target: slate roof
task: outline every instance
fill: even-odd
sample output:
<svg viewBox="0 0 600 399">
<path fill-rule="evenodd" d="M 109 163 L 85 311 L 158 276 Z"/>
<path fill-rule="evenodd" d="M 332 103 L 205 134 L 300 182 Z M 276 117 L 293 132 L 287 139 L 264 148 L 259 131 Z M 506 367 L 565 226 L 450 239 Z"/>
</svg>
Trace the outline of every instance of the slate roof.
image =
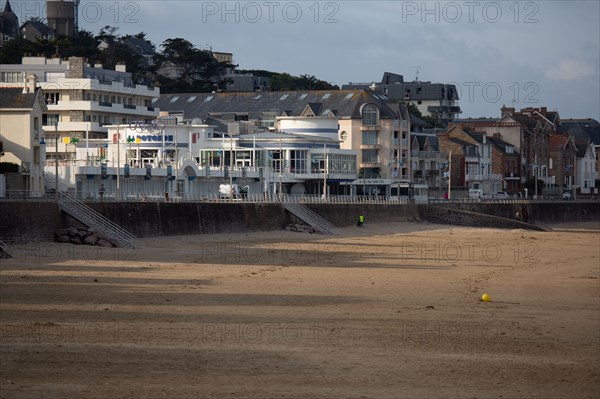
<svg viewBox="0 0 600 399">
<path fill-rule="evenodd" d="M 448 139 L 450 141 L 460 145 L 464 147 L 471 147 L 476 146 L 473 144 L 457 138 L 452 138 L 452 137 Z"/>
<path fill-rule="evenodd" d="M 41 21 L 35 19 L 31 19 L 27 21 L 20 27 L 20 31 L 25 25 L 30 25 L 36 29 L 40 34 L 41 35 L 45 37 L 48 36 L 52 36 L 54 33 L 54 31 Z"/>
<path fill-rule="evenodd" d="M 588 143 L 582 143 L 577 145 L 577 151 L 576 156 L 577 158 L 581 158 L 585 157 L 586 154 L 589 146 Z"/>
<path fill-rule="evenodd" d="M 246 115 L 251 119 L 257 120 L 262 119 L 264 113 L 281 115 L 285 110 L 288 116 L 299 116 L 310 103 L 322 103 L 321 109 L 336 110 L 337 116 L 343 119 L 351 118 L 356 119 L 361 119 L 360 110 L 363 104 L 373 103 L 380 108 L 380 119 L 394 119 L 398 116 L 386 103 L 387 99 L 380 94 L 362 90 L 323 90 L 321 91 L 250 92 L 193 93 L 175 94 L 163 94 L 153 105 L 162 111 L 183 112 L 184 119 L 200 118 L 205 119 L 211 116 L 240 113 Z"/>
<path fill-rule="evenodd" d="M 0 109 L 33 109 L 36 101 L 37 95 L 40 89 L 36 89 L 35 93 L 29 93 L 23 94 L 23 88 L 4 88 L 0 87 Z"/>
<path fill-rule="evenodd" d="M 512 147 L 514 148 L 514 145 L 510 144 L 499 138 L 491 136 L 488 136 L 487 139 L 497 150 L 501 152 L 506 153 L 506 148 L 508 147 Z M 513 153 L 517 153 L 514 149 Z"/>
<path fill-rule="evenodd" d="M 600 145 L 600 123 L 593 119 L 568 119 L 564 120 L 561 120 L 559 132 L 563 132 L 568 131 L 569 134 L 573 135 L 576 142 L 586 142 L 591 141 L 596 145 Z"/>
<path fill-rule="evenodd" d="M 136 51 L 140 54 L 153 56 L 156 55 L 156 52 L 150 43 L 145 40 L 136 37 L 130 36 L 122 40 L 123 42 Z"/>
<path fill-rule="evenodd" d="M 427 139 L 428 140 L 431 148 L 430 150 L 433 151 L 439 151 L 439 143 L 437 135 L 433 134 L 415 133 L 411 133 L 411 137 L 414 137 L 417 141 L 419 145 L 419 150 L 424 150 L 424 146 Z"/>
<path fill-rule="evenodd" d="M 464 132 L 476 141 L 481 144 L 483 144 L 485 135 L 487 134 L 484 132 L 483 132 L 466 131 Z"/>
</svg>

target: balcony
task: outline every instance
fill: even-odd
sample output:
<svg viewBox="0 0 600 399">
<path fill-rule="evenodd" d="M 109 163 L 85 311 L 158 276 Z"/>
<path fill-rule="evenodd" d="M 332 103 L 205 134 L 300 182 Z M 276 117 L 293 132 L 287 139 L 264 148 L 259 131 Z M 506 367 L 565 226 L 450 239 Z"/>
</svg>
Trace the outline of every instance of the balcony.
<svg viewBox="0 0 600 399">
<path fill-rule="evenodd" d="M 362 125 L 360 128 L 361 131 L 378 131 L 381 129 L 381 125 L 377 124 L 379 125 Z"/>
<path fill-rule="evenodd" d="M 99 106 L 106 107 L 112 107 L 112 103 L 106 102 L 99 102 L 99 104 L 98 102 Z"/>
<path fill-rule="evenodd" d="M 411 157 L 416 158 L 420 158 L 437 159 L 441 158 L 441 153 L 437 151 L 418 151 L 412 150 L 411 153 Z"/>
<path fill-rule="evenodd" d="M 372 143 L 363 143 L 360 145 L 360 149 L 363 150 L 377 150 L 381 148 L 381 144 L 377 143 L 379 142 L 376 142 Z"/>
<path fill-rule="evenodd" d="M 393 145 L 397 147 L 401 146 L 406 147 L 407 145 L 407 139 L 405 138 L 402 139 L 398 138 L 394 138 L 393 141 Z"/>
<path fill-rule="evenodd" d="M 465 180 L 468 181 L 484 181 L 488 180 L 497 181 L 501 181 L 502 179 L 502 175 L 500 174 L 466 174 L 465 176 Z"/>
<path fill-rule="evenodd" d="M 505 180 L 519 180 L 520 178 L 520 173 L 508 172 L 507 171 L 504 175 Z"/>
<path fill-rule="evenodd" d="M 138 108 L 134 105 L 127 104 L 123 104 L 123 108 L 128 109 L 136 110 L 134 109 Z"/>
</svg>

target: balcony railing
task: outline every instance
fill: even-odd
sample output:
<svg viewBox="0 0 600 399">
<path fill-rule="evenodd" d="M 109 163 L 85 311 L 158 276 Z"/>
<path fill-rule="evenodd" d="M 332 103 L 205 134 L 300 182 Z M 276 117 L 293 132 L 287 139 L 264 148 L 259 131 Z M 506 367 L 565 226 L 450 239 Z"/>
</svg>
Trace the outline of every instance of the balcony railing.
<svg viewBox="0 0 600 399">
<path fill-rule="evenodd" d="M 494 180 L 502 180 L 502 175 L 500 174 L 466 174 L 465 177 L 466 181 L 475 181 Z"/>
<path fill-rule="evenodd" d="M 401 145 L 405 147 L 407 146 L 407 139 L 405 138 L 402 139 L 398 138 L 394 138 L 393 141 L 393 145 L 395 146 L 399 146 Z"/>
<path fill-rule="evenodd" d="M 123 103 L 123 108 L 130 109 L 136 110 L 135 109 L 137 108 L 136 105 L 124 104 Z"/>
<path fill-rule="evenodd" d="M 442 157 L 442 154 L 438 151 L 418 151 L 412 150 L 410 155 L 414 158 L 430 158 L 437 159 Z"/>
<path fill-rule="evenodd" d="M 112 107 L 112 103 L 108 102 L 99 102 L 99 105 L 105 107 Z"/>
</svg>

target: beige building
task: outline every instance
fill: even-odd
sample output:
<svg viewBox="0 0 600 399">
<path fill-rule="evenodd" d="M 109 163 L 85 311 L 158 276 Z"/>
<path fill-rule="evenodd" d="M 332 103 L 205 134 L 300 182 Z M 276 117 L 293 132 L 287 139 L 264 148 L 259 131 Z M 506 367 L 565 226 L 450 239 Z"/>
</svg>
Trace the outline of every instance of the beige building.
<svg viewBox="0 0 600 399">
<path fill-rule="evenodd" d="M 35 79 L 31 76 L 24 88 L 0 88 L 0 139 L 3 143 L 4 151 L 1 162 L 16 163 L 19 167 L 20 181 L 14 182 L 13 186 L 5 187 L 9 190 L 23 190 L 30 191 L 29 195 L 42 195 L 44 190 L 43 171 L 43 163 L 45 156 L 45 150 L 42 137 L 42 114 L 47 110 L 41 89 L 35 87 Z"/>
<path fill-rule="evenodd" d="M 222 63 L 233 64 L 233 53 L 219 52 L 212 51 L 213 56 L 217 61 Z"/>
<path fill-rule="evenodd" d="M 123 65 L 117 65 L 116 70 L 103 69 L 101 65 L 88 65 L 83 57 L 72 57 L 67 60 L 55 58 L 49 59 L 42 57 L 24 57 L 21 64 L 0 64 L 0 87 L 23 87 L 24 76 L 34 75 L 36 86 L 42 88 L 47 109 L 41 121 L 43 135 L 48 146 L 47 151 L 54 158 L 57 154 L 59 160 L 69 160 L 74 158 L 75 154 L 74 146 L 68 144 L 77 139 L 82 142 L 86 139 L 107 139 L 107 126 L 117 123 L 126 124 L 138 122 L 146 123 L 155 119 L 160 112 L 153 107 L 153 102 L 160 96 L 159 89 L 150 86 L 135 84 Z M 58 135 L 58 148 L 56 148 L 56 131 Z"/>
</svg>

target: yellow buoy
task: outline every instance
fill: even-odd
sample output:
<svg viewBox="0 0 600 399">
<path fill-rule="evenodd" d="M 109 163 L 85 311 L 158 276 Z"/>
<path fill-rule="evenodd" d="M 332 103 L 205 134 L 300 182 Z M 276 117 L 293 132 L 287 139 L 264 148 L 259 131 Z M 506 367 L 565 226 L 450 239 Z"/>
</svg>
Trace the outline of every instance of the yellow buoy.
<svg viewBox="0 0 600 399">
<path fill-rule="evenodd" d="M 489 294 L 485 293 L 481 296 L 482 301 L 487 302 L 491 301 L 491 298 Z"/>
</svg>

